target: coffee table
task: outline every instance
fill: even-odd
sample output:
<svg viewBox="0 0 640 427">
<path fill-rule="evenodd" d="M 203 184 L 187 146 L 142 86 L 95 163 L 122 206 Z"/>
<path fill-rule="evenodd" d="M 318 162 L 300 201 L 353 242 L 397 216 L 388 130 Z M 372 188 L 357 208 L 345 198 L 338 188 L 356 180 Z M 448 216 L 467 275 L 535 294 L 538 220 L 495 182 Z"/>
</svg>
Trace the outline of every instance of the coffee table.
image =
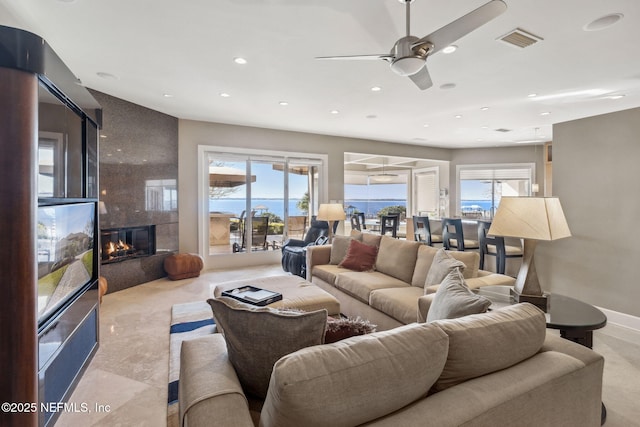
<svg viewBox="0 0 640 427">
<path fill-rule="evenodd" d="M 548 300 L 547 313 L 545 313 L 547 327 L 560 330 L 561 337 L 590 348 L 593 346 L 593 330 L 599 329 L 605 326 L 607 322 L 606 316 L 596 307 L 573 298 L 557 294 L 548 294 Z M 489 309 L 495 309 L 516 303 L 510 295 L 510 286 L 487 286 L 474 290 L 477 294 L 485 296 L 493 302 Z M 606 406 L 602 403 L 601 425 L 606 422 Z"/>
</svg>

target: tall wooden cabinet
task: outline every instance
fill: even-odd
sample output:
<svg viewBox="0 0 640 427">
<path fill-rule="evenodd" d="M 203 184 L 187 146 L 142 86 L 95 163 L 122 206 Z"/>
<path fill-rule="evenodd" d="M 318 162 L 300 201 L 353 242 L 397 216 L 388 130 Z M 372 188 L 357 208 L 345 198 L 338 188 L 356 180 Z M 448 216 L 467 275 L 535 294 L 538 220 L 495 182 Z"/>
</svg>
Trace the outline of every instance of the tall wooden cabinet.
<svg viewBox="0 0 640 427">
<path fill-rule="evenodd" d="M 18 29 L 0 26 L 0 240 L 0 370 L 0 401 L 14 405 L 0 411 L 0 426 L 40 426 L 53 424 L 80 375 L 98 346 L 98 306 L 97 279 L 99 275 L 98 190 L 98 132 L 101 122 L 101 108 L 88 91 L 78 84 L 75 77 L 40 36 Z"/>
</svg>

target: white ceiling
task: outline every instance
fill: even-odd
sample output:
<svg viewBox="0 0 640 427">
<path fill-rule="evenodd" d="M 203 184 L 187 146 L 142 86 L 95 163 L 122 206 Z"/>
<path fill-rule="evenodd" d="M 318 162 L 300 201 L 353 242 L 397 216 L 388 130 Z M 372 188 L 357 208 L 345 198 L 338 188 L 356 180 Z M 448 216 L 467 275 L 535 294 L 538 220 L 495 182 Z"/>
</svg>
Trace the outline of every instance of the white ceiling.
<svg viewBox="0 0 640 427">
<path fill-rule="evenodd" d="M 0 0 L 0 24 L 20 26 L 45 38 L 85 86 L 180 118 L 442 147 L 512 146 L 516 141 L 551 140 L 551 124 L 640 106 L 640 0 L 505 0 L 509 9 L 502 15 L 456 42 L 459 48 L 454 54 L 435 53 L 427 62 L 434 86 L 422 92 L 407 78 L 394 75 L 385 61 L 317 61 L 315 56 L 387 53 L 404 31 L 404 6 L 396 0 Z M 422 37 L 483 4 L 488 0 L 416 0 L 412 5 L 412 35 Z M 545 39 L 522 50 L 495 40 L 517 27 Z M 587 23 L 610 13 L 623 13 L 625 18 L 607 29 L 589 32 L 582 30 Z M 247 58 L 247 65 L 234 64 L 234 57 Z M 441 85 L 455 83 L 454 89 L 441 89 Z M 626 95 L 618 100 L 608 98 L 614 94 Z M 97 73 L 108 73 L 116 78 L 100 77 Z M 374 86 L 382 87 L 378 93 L 369 89 Z"/>
</svg>

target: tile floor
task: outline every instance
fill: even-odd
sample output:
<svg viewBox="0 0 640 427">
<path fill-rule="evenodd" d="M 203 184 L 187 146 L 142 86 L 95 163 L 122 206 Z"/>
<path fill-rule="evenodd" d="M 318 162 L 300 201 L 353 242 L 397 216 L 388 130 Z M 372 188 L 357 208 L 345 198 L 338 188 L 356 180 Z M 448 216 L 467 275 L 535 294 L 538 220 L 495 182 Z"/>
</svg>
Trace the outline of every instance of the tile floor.
<svg viewBox="0 0 640 427">
<path fill-rule="evenodd" d="M 161 279 L 105 296 L 101 305 L 100 332 L 100 347 L 71 396 L 70 402 L 85 403 L 94 411 L 88 413 L 62 413 L 56 423 L 55 427 L 100 426 L 151 426 L 156 427 L 166 425 L 168 359 L 170 308 L 174 304 L 206 299 L 209 295 L 212 284 L 228 281 L 283 274 L 279 264 L 236 270 L 207 272 L 196 279 L 176 281 Z M 625 427 L 640 426 L 640 332 L 611 324 L 594 333 L 594 349 L 606 357 L 603 398 L 608 410 L 607 427 Z M 95 405 L 110 406 L 108 411 L 95 411 Z"/>
</svg>

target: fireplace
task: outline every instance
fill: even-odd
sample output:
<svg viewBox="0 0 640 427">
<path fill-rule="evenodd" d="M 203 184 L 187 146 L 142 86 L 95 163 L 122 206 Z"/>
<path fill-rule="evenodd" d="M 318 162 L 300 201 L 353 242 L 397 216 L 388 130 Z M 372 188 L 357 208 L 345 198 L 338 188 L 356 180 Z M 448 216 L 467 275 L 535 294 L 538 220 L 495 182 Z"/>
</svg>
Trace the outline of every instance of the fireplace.
<svg viewBox="0 0 640 427">
<path fill-rule="evenodd" d="M 144 257 L 150 256 L 156 253 L 156 225 L 118 228 L 101 230 L 101 241 L 102 253 L 101 262 L 104 264 L 123 261 L 128 259 Z"/>
</svg>

